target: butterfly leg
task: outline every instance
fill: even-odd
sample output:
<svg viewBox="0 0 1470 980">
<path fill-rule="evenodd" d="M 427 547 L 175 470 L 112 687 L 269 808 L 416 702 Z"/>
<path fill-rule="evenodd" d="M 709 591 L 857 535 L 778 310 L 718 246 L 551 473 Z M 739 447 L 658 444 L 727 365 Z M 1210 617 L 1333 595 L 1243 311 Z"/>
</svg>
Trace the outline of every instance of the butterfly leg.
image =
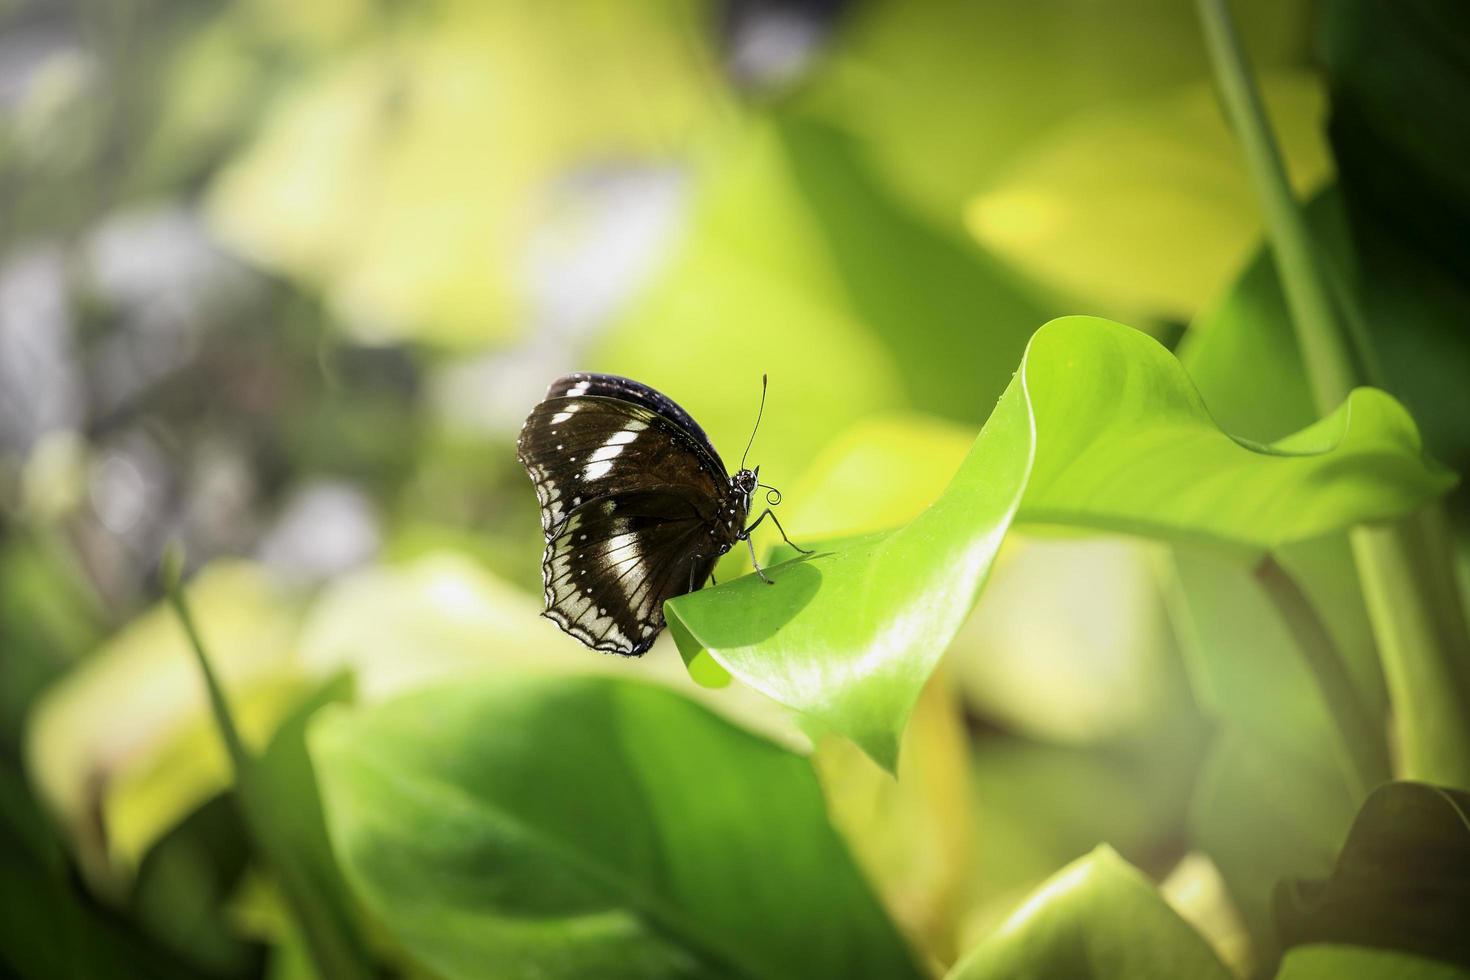
<svg viewBox="0 0 1470 980">
<path fill-rule="evenodd" d="M 775 584 L 772 580 L 767 577 L 759 564 L 754 550 L 753 543 L 747 533 L 744 537 L 749 548 L 752 564 L 757 574 L 766 584 L 771 585 Z"/>
<path fill-rule="evenodd" d="M 749 540 L 750 533 L 768 516 L 776 526 L 782 537 L 783 541 L 801 554 L 812 554 L 813 550 L 802 548 L 790 540 L 772 509 L 768 508 L 763 511 L 760 517 L 742 532 L 742 536 Z"/>
<path fill-rule="evenodd" d="M 696 574 L 700 561 L 705 557 L 700 554 L 694 554 L 691 559 L 690 579 L 688 591 L 692 593 L 702 586 L 702 582 L 696 580 Z M 718 583 L 712 571 L 708 575 L 711 584 L 717 585 Z"/>
</svg>

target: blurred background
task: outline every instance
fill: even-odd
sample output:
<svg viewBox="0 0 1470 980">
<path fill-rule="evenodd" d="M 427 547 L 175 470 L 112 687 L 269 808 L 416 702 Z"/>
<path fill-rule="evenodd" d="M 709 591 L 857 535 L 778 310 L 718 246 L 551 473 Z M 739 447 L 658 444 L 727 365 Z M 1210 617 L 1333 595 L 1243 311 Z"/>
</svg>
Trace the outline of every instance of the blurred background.
<svg viewBox="0 0 1470 980">
<path fill-rule="evenodd" d="M 1003 2 L 347 0 L 0 0 L 0 965 L 31 977 L 92 954 L 124 975 L 306 976 L 223 790 L 229 779 L 181 633 L 158 601 L 161 548 L 178 538 L 189 556 L 196 614 L 257 746 L 345 666 L 364 701 L 508 662 L 658 678 L 775 737 L 803 744 L 790 722 L 750 692 L 696 689 L 668 640 L 632 664 L 591 654 L 538 618 L 540 533 L 533 492 L 512 451 L 516 430 L 551 378 L 575 368 L 625 373 L 666 391 L 700 420 L 729 461 L 745 442 L 767 372 L 770 398 L 752 459 L 787 496 L 783 523 L 798 539 L 902 522 L 942 489 L 1042 323 L 1064 312 L 1113 316 L 1179 350 L 1228 431 L 1270 440 L 1312 419 L 1245 175 L 1218 108 L 1192 5 L 1176 0 Z M 1154 876 L 1242 971 L 1270 962 L 1269 881 L 1327 865 L 1352 814 L 1314 691 L 1238 570 L 1123 539 L 1065 537 L 1034 528 L 1012 538 L 993 582 L 919 711 L 896 785 L 847 744 L 816 748 L 833 815 L 904 928 L 940 961 L 951 959 L 1047 874 L 1104 840 Z M 1455 239 L 1407 235 L 1372 204 L 1380 175 L 1354 139 L 1382 115 L 1345 116 L 1373 31 L 1305 0 L 1243 0 L 1234 5 L 1295 183 L 1329 241 L 1354 245 L 1350 288 L 1392 332 L 1383 364 L 1440 458 L 1463 472 L 1470 414 L 1462 247 L 1426 270 L 1419 251 Z M 1381 706 L 1375 656 L 1341 541 L 1303 547 L 1296 559 Z"/>
</svg>

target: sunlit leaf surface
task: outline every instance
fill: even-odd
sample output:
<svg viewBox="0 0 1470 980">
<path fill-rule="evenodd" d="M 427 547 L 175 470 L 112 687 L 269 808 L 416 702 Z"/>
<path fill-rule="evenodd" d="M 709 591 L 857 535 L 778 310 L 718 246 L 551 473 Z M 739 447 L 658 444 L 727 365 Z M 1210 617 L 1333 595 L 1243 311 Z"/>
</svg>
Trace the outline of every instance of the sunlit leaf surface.
<svg viewBox="0 0 1470 980">
<path fill-rule="evenodd" d="M 742 681 L 854 740 L 885 767 L 896 762 L 900 733 L 920 689 L 975 601 L 1006 531 L 1015 519 L 1074 525 L 1208 544 L 1244 555 L 1367 520 L 1395 517 L 1447 488 L 1453 479 L 1424 458 L 1413 423 L 1398 404 L 1378 391 L 1360 390 L 1329 417 L 1270 446 L 1241 444 L 1217 429 L 1178 362 L 1154 341 L 1120 324 L 1070 316 L 1038 330 L 1016 375 L 947 491 L 925 513 L 895 534 L 875 534 L 773 570 L 774 587 L 751 577 L 675 600 L 666 607 L 691 639 Z"/>
<path fill-rule="evenodd" d="M 829 824 L 809 762 L 733 726 L 671 692 L 638 683 L 599 678 L 503 679 L 422 692 L 361 714 L 325 717 L 311 739 L 334 847 L 361 899 L 413 956 L 446 978 L 525 976 L 917 977 L 908 952 Z"/>
</svg>

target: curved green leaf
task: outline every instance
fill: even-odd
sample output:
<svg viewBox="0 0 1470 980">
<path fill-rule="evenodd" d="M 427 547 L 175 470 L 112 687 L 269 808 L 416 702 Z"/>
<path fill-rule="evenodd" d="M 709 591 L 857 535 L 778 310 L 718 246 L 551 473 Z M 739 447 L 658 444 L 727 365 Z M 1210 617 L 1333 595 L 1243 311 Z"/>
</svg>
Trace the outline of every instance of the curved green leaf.
<svg viewBox="0 0 1470 980">
<path fill-rule="evenodd" d="M 1025 980 L 1029 978 L 1104 978 L 1226 980 L 1231 976 L 1202 937 L 1171 909 L 1153 885 L 1105 844 L 1062 870 L 1035 891 L 994 933 L 976 947 L 948 974 L 949 980 Z"/>
<path fill-rule="evenodd" d="M 327 716 L 313 731 L 311 741 L 334 847 L 360 898 L 412 955 L 444 977 L 917 977 L 904 943 L 882 911 L 826 817 L 821 793 L 808 761 L 717 718 L 703 708 L 659 687 L 604 678 L 493 678 L 413 695 L 363 713 Z"/>
<path fill-rule="evenodd" d="M 1373 389 L 1358 390 L 1330 416 L 1269 446 L 1236 441 L 1218 429 L 1179 363 L 1159 343 L 1121 324 L 1089 317 L 1066 317 L 1047 324 L 1033 337 L 1018 371 L 949 487 L 929 509 L 898 532 L 868 535 L 772 569 L 773 587 L 751 576 L 673 600 L 666 607 L 689 661 L 702 649 L 743 682 L 858 742 L 877 761 L 893 769 L 903 725 L 925 680 L 970 611 L 1006 531 L 1015 520 L 1062 524 L 1210 544 L 1246 554 L 1364 522 L 1402 515 L 1449 486 L 1454 478 L 1425 459 L 1411 418 L 1393 399 Z"/>
</svg>

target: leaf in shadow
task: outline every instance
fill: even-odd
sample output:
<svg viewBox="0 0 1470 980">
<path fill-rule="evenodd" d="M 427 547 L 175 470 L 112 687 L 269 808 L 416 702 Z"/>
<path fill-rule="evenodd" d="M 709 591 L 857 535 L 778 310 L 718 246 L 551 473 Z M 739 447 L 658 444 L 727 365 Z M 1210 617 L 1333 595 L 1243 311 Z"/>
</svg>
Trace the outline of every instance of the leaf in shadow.
<svg viewBox="0 0 1470 980">
<path fill-rule="evenodd" d="M 703 651 L 744 683 L 855 741 L 885 768 L 895 768 L 902 729 L 923 684 L 970 612 L 1007 530 L 1017 519 L 1199 542 L 1245 555 L 1366 521 L 1397 517 L 1447 489 L 1454 479 L 1424 457 L 1413 423 L 1401 406 L 1379 391 L 1360 389 L 1328 417 L 1273 445 L 1244 444 L 1218 429 L 1179 363 L 1157 342 L 1120 324 L 1089 317 L 1066 317 L 1047 324 L 1032 338 L 1018 372 L 947 489 L 925 512 L 895 533 L 872 535 L 804 561 L 802 576 L 821 573 L 821 590 L 796 602 L 782 597 L 783 567 L 758 591 L 738 582 L 681 597 L 666 604 L 666 616 L 679 621 L 686 661 Z M 763 624 L 757 640 L 740 622 L 753 615 Z M 737 604 L 724 598 L 737 587 L 747 601 Z"/>
<path fill-rule="evenodd" d="M 1299 880 L 1283 882 L 1276 893 L 1276 919 L 1288 947 L 1317 943 L 1339 943 L 1396 950 L 1450 962 L 1470 970 L 1470 930 L 1466 929 L 1470 905 L 1470 793 L 1418 783 L 1398 782 L 1380 786 L 1367 800 L 1354 823 L 1330 877 L 1317 881 Z"/>
</svg>

